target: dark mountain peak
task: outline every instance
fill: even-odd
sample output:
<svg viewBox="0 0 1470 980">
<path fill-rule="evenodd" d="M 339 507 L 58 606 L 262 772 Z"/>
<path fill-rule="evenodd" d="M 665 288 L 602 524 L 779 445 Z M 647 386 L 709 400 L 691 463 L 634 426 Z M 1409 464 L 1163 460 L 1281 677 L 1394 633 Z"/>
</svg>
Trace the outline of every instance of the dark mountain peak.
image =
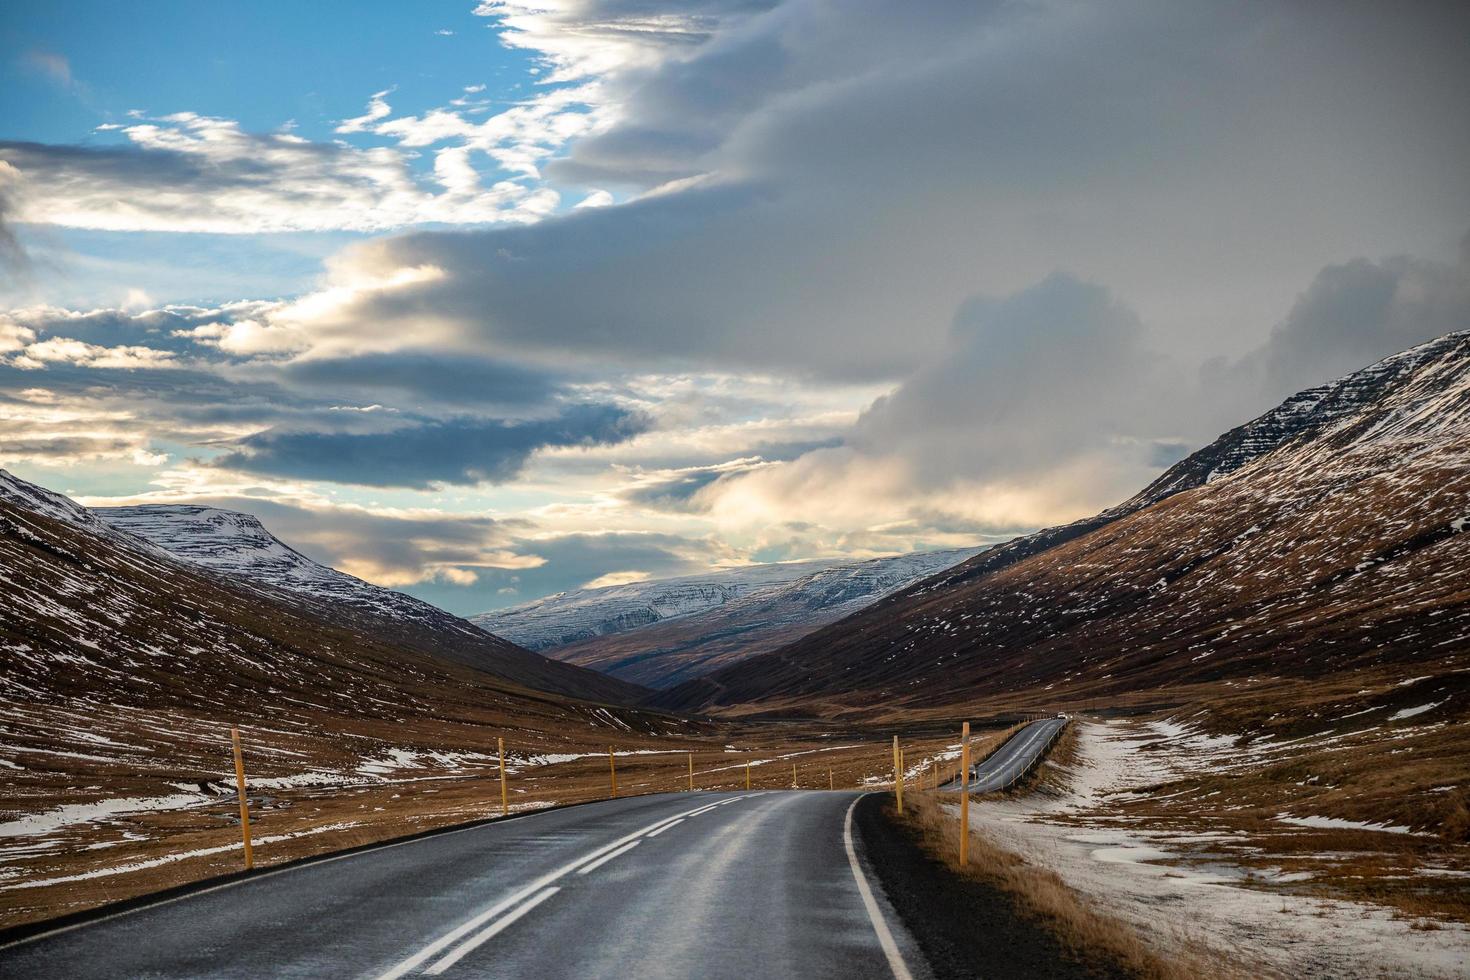
<svg viewBox="0 0 1470 980">
<path fill-rule="evenodd" d="M 1266 413 L 1223 434 L 1212 443 L 1176 464 L 1118 510 L 1128 513 L 1178 492 L 1202 485 L 1228 475 L 1285 446 L 1302 443 L 1341 425 L 1347 438 L 1390 434 L 1396 426 L 1375 424 L 1405 413 L 1419 419 L 1419 424 L 1463 424 L 1467 418 L 1470 371 L 1470 330 L 1452 333 L 1391 356 L 1340 379 L 1299 392 Z M 1449 409 L 1426 416 L 1412 410 L 1416 403 L 1425 408 Z M 1449 396 L 1442 404 L 1439 395 Z"/>
</svg>

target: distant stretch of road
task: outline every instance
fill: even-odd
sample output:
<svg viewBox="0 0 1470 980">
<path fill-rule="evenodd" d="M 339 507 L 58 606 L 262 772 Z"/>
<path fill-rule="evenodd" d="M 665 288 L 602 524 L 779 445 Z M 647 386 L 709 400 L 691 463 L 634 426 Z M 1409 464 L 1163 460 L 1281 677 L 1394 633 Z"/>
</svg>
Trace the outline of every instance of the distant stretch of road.
<svg viewBox="0 0 1470 980">
<path fill-rule="evenodd" d="M 997 791 L 1005 788 L 1015 781 L 1039 756 L 1066 723 L 1065 718 L 1047 718 L 1030 724 L 1015 734 L 996 752 L 983 762 L 971 767 L 970 792 L 976 794 Z M 959 790 L 960 782 L 958 777 L 941 788 L 950 790 Z"/>
<path fill-rule="evenodd" d="M 443 977 L 613 978 L 900 978 L 928 975 L 917 945 L 870 880 L 851 826 L 857 792 L 788 791 L 758 793 L 691 793 L 627 798 L 538 813 L 267 872 L 0 948 L 0 976 L 17 978 L 186 977 Z"/>
</svg>

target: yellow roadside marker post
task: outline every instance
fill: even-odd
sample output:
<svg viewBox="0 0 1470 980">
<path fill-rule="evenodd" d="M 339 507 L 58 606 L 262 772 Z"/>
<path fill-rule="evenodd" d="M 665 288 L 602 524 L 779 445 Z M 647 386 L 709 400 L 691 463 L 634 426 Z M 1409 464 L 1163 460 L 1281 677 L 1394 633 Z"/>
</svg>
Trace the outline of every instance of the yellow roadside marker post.
<svg viewBox="0 0 1470 980">
<path fill-rule="evenodd" d="M 793 773 L 792 789 L 798 789 L 798 784 L 796 764 L 793 761 L 792 767 Z"/>
<path fill-rule="evenodd" d="M 610 745 L 608 750 L 610 767 L 611 795 L 613 799 L 617 799 L 617 786 L 614 749 Z"/>
<path fill-rule="evenodd" d="M 748 761 L 745 766 L 745 789 L 748 791 L 751 787 L 750 764 Z"/>
<path fill-rule="evenodd" d="M 835 790 L 835 785 L 833 771 L 829 765 L 829 790 Z"/>
<path fill-rule="evenodd" d="M 901 762 L 901 752 L 899 742 L 899 738 L 896 734 L 893 738 L 893 755 L 894 779 L 897 811 L 900 817 L 903 813 L 903 786 Z"/>
<path fill-rule="evenodd" d="M 693 765 L 692 752 L 688 752 L 688 790 L 692 792 L 694 789 L 694 769 Z"/>
<path fill-rule="evenodd" d="M 231 734 L 242 834 L 244 863 L 247 870 L 253 869 L 253 852 L 252 848 L 246 782 L 241 743 L 238 728 L 232 726 Z"/>
<path fill-rule="evenodd" d="M 964 722 L 962 726 L 962 754 L 960 828 L 960 862 L 963 867 L 968 864 L 968 841 L 969 833 L 968 812 L 969 806 L 968 781 L 970 766 L 970 722 Z"/>
<path fill-rule="evenodd" d="M 505 763 L 505 750 L 503 737 L 497 739 L 498 744 L 502 816 L 508 815 L 508 796 L 507 779 Z"/>
</svg>

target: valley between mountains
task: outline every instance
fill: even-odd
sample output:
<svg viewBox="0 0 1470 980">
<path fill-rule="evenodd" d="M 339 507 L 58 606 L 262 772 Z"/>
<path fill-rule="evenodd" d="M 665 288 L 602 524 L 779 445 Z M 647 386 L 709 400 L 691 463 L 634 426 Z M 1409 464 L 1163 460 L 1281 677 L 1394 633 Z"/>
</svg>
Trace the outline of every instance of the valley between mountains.
<svg viewBox="0 0 1470 980">
<path fill-rule="evenodd" d="M 265 865 L 501 814 L 499 739 L 505 739 L 510 812 L 608 797 L 614 766 L 621 795 L 752 788 L 892 788 L 891 736 L 904 738 L 906 779 L 917 788 L 957 759 L 959 722 L 996 736 L 1027 716 L 1069 714 L 1077 723 L 1024 785 L 971 807 L 972 826 L 1171 954 L 1209 957 L 1245 975 L 1344 975 L 1369 963 L 1373 975 L 1463 975 L 1470 936 L 1470 332 L 1450 334 L 1293 397 L 1182 460 L 1132 498 L 1098 515 L 984 548 L 846 562 L 762 566 L 565 594 L 467 619 L 312 561 L 246 514 L 184 504 L 94 509 L 0 472 L 0 923 L 30 924 L 238 869 L 239 829 L 227 732 L 238 725 L 245 743 L 258 858 Z M 1268 937 L 1243 961 L 1233 928 Z M 1203 913 L 1212 903 L 1237 910 L 1228 929 Z"/>
</svg>

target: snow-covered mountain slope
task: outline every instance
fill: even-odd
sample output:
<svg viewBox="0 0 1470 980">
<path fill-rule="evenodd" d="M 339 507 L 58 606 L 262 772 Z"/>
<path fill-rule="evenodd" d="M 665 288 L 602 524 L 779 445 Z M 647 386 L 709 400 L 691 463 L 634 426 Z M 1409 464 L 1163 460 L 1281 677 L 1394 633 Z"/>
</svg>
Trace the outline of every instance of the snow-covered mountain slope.
<svg viewBox="0 0 1470 980">
<path fill-rule="evenodd" d="M 215 577 L 237 591 L 254 592 L 267 604 L 291 603 L 305 614 L 335 625 L 374 632 L 383 643 L 487 671 L 515 684 L 564 695 L 614 703 L 633 703 L 645 693 L 634 685 L 532 654 L 421 600 L 367 583 L 309 559 L 275 538 L 252 516 L 219 509 L 185 505 L 155 505 L 115 508 L 86 508 L 66 497 L 0 471 L 0 502 L 72 526 L 92 542 L 105 541 L 123 553 L 145 555 L 153 562 Z"/>
<path fill-rule="evenodd" d="M 1285 445 L 1304 442 L 1335 428 L 1343 428 L 1334 441 L 1341 444 L 1344 435 L 1383 440 L 1421 426 L 1453 426 L 1457 413 L 1463 411 L 1464 384 L 1457 375 L 1470 332 L 1457 332 L 1400 352 L 1344 378 L 1297 393 L 1267 413 L 1220 436 L 1217 440 L 1174 466 L 1136 497 L 1133 502 L 1152 503 L 1176 492 L 1221 479 Z"/>
<path fill-rule="evenodd" d="M 471 620 L 551 656 L 651 687 L 666 687 L 749 656 L 765 652 L 976 554 L 976 548 L 886 557 L 859 562 L 807 562 L 760 565 L 703 575 L 568 593 L 500 612 L 485 614 Z"/>
<path fill-rule="evenodd" d="M 11 503 L 25 510 L 76 526 L 106 536 L 111 534 L 110 527 L 97 517 L 95 512 L 85 507 L 68 497 L 18 478 L 4 469 L 0 469 L 0 500 Z M 135 540 L 129 540 L 135 546 L 141 546 L 142 542 Z"/>
<path fill-rule="evenodd" d="M 141 505 L 91 508 L 90 512 L 112 527 L 141 538 L 184 561 L 219 574 L 265 585 L 376 614 L 452 630 L 467 630 L 463 621 L 421 600 L 396 591 L 380 587 L 310 559 L 273 536 L 254 515 L 205 506 L 187 505 Z"/>
<path fill-rule="evenodd" d="M 1046 689 L 1051 697 L 1120 697 L 1136 691 L 1262 677 L 1320 678 L 1373 669 L 1430 673 L 1470 649 L 1470 346 L 1470 332 L 1459 332 L 1395 355 L 1341 380 L 1300 393 L 1176 465 L 1133 499 L 1096 517 L 1011 541 L 775 652 L 726 668 L 661 695 L 654 703 L 685 709 L 756 703 L 894 706 L 894 691 L 925 705 Z M 1470 707 L 1455 700 L 1434 709 L 1447 715 Z"/>
</svg>

